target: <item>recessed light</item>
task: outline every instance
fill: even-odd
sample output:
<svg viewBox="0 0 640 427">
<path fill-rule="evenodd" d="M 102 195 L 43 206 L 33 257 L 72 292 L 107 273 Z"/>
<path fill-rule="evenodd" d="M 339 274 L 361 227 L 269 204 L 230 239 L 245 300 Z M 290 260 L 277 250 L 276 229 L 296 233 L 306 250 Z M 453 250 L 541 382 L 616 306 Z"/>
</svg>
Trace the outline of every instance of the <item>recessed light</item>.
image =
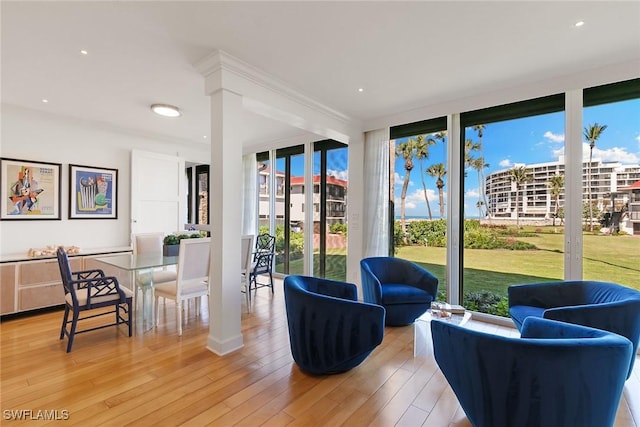
<svg viewBox="0 0 640 427">
<path fill-rule="evenodd" d="M 182 115 L 178 107 L 172 105 L 166 104 L 154 104 L 149 108 L 155 113 L 164 117 L 178 117 Z"/>
<path fill-rule="evenodd" d="M 88 55 L 88 51 L 83 49 L 79 51 L 81 52 L 80 53 L 83 55 Z"/>
<path fill-rule="evenodd" d="M 42 103 L 48 103 L 49 102 L 48 99 L 42 99 Z"/>
<path fill-rule="evenodd" d="M 204 134 L 203 139 L 207 139 L 208 138 L 206 134 L 205 136 Z"/>
<path fill-rule="evenodd" d="M 586 23 L 583 21 L 578 21 L 574 24 L 576 28 L 577 27 L 580 27 L 584 25 Z"/>
<path fill-rule="evenodd" d="M 358 88 L 358 92 L 363 92 L 364 90 L 364 88 Z"/>
</svg>

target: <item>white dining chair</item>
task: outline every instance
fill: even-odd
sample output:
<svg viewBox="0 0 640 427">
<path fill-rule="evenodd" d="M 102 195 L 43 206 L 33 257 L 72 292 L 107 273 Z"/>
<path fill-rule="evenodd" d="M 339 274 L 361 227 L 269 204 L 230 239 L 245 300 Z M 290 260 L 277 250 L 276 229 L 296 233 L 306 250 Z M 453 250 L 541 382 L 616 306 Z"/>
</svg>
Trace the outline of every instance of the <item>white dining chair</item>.
<svg viewBox="0 0 640 427">
<path fill-rule="evenodd" d="M 179 337 L 182 335 L 182 314 L 184 301 L 196 297 L 196 311 L 200 313 L 201 303 L 201 297 L 209 295 L 209 272 L 211 248 L 211 238 L 198 238 L 196 239 L 181 239 L 180 244 L 180 249 L 178 257 L 177 276 L 175 281 L 167 282 L 154 285 L 156 311 L 156 326 L 159 326 L 160 310 L 158 302 L 159 297 L 176 301 L 176 319 Z"/>
<path fill-rule="evenodd" d="M 253 260 L 252 253 L 254 245 L 254 235 L 243 235 L 241 238 L 241 292 L 245 293 L 245 298 L 248 312 L 251 311 L 250 283 L 250 275 L 252 268 L 252 262 Z"/>
</svg>

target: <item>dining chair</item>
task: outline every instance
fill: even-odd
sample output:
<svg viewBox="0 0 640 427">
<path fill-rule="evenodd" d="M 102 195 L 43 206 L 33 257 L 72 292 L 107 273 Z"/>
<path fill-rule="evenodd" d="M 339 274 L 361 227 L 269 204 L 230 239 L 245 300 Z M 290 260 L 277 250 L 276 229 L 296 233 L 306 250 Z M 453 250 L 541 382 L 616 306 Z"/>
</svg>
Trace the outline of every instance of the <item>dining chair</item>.
<svg viewBox="0 0 640 427">
<path fill-rule="evenodd" d="M 116 277 L 106 276 L 102 270 L 96 269 L 72 272 L 67 255 L 63 248 L 59 247 L 56 252 L 58 263 L 65 295 L 64 315 L 60 335 L 61 341 L 66 334 L 68 338 L 67 353 L 71 351 L 75 335 L 124 323 L 128 325 L 128 336 L 132 337 L 132 294 L 130 290 L 120 286 Z M 115 322 L 77 331 L 78 321 L 115 314 Z M 106 307 L 113 308 L 107 311 L 101 310 L 95 314 L 87 315 L 81 318 L 79 314 L 83 312 Z"/>
<path fill-rule="evenodd" d="M 275 236 L 264 233 L 257 236 L 255 250 L 253 256 L 253 260 L 249 280 L 249 290 L 256 290 L 261 287 L 270 287 L 273 295 L 274 290 L 273 283 L 273 263 L 275 255 Z M 257 279 L 258 275 L 268 274 L 269 278 L 269 283 L 259 283 Z"/>
<path fill-rule="evenodd" d="M 142 307 L 147 307 L 146 300 L 148 294 L 151 301 L 154 301 L 153 290 L 153 285 L 167 282 L 176 281 L 177 272 L 165 269 L 155 269 L 151 271 L 138 271 L 134 272 L 135 280 L 136 299 L 141 292 L 142 296 Z M 151 233 L 143 233 L 133 234 L 132 238 L 134 255 L 150 255 L 155 254 L 159 256 L 163 256 L 163 245 L 164 233 L 160 232 L 155 232 Z M 152 306 L 151 311 L 151 316 L 153 316 L 154 310 Z"/>
<path fill-rule="evenodd" d="M 253 260 L 252 257 L 252 253 L 254 245 L 254 235 L 243 235 L 241 238 L 241 292 L 245 293 L 246 304 L 247 306 L 247 311 L 250 312 L 251 308 L 250 304 L 251 302 L 250 285 L 250 274 Z"/>
<path fill-rule="evenodd" d="M 182 335 L 182 311 L 186 300 L 196 298 L 196 309 L 199 314 L 201 307 L 201 297 L 209 295 L 209 274 L 211 247 L 211 238 L 199 238 L 197 239 L 181 239 L 180 244 L 180 251 L 178 257 L 177 276 L 175 281 L 161 283 L 154 286 L 156 311 L 156 326 L 159 326 L 159 306 L 158 301 L 159 297 L 176 301 L 176 319 L 179 337 Z"/>
</svg>

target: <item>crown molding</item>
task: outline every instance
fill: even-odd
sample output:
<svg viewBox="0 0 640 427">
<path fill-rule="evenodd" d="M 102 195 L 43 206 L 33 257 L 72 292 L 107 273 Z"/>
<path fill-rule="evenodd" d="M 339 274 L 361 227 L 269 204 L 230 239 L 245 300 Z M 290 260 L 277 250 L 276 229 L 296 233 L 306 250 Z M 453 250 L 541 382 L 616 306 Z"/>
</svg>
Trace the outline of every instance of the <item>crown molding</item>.
<svg viewBox="0 0 640 427">
<path fill-rule="evenodd" d="M 205 78 L 205 87 L 207 95 L 223 89 L 225 89 L 253 99 L 251 86 L 266 90 L 289 101 L 345 124 L 353 124 L 353 119 L 346 115 L 319 102 L 307 96 L 271 75 L 221 50 L 216 50 L 193 65 Z"/>
</svg>

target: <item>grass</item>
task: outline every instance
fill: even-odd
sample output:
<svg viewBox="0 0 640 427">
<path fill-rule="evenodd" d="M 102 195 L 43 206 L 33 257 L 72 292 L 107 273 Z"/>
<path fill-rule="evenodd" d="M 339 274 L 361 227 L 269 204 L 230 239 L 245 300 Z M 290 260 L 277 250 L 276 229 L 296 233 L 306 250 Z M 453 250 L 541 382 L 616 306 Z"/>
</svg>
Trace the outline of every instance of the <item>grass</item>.
<svg viewBox="0 0 640 427">
<path fill-rule="evenodd" d="M 543 227 L 533 237 L 518 237 L 518 239 L 535 245 L 539 249 L 526 251 L 468 249 L 464 251 L 464 269 L 463 278 L 465 291 L 487 290 L 504 295 L 508 286 L 513 284 L 561 280 L 564 276 L 564 236 L 560 227 Z M 587 279 L 615 282 L 640 290 L 640 238 L 631 236 L 609 236 L 583 233 L 583 277 Z M 416 262 L 432 272 L 440 280 L 442 290 L 446 281 L 446 248 L 417 246 L 399 247 L 395 256 Z M 344 249 L 334 249 L 327 256 L 326 277 L 338 280 L 346 280 L 346 255 Z M 290 274 L 303 274 L 303 259 L 290 262 Z M 318 257 L 314 254 L 314 272 L 318 272 Z M 536 228 L 526 228 L 522 231 L 534 232 Z M 275 270 L 282 272 L 282 265 L 277 265 Z"/>
</svg>

